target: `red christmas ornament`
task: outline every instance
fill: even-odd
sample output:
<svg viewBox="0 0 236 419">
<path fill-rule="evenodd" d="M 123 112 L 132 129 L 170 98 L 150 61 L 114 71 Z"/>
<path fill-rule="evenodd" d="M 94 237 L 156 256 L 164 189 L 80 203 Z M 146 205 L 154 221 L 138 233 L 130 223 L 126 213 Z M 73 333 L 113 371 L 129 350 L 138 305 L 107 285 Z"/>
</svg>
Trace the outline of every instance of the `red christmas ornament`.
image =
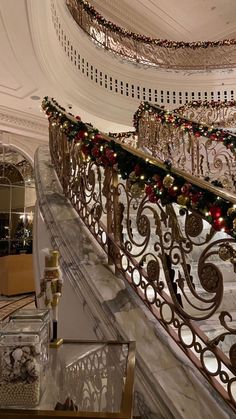
<svg viewBox="0 0 236 419">
<path fill-rule="evenodd" d="M 85 137 L 85 131 L 80 130 L 75 137 L 75 140 L 79 141 L 84 139 Z"/>
<path fill-rule="evenodd" d="M 114 165 L 116 162 L 116 156 L 115 158 L 113 150 L 110 150 L 108 147 L 105 151 L 105 154 L 111 165 Z"/>
<path fill-rule="evenodd" d="M 225 222 L 223 218 L 219 218 L 221 219 L 217 218 L 219 219 L 214 220 L 213 225 L 214 229 L 218 231 L 225 228 Z"/>
<path fill-rule="evenodd" d="M 177 195 L 178 189 L 174 189 L 176 188 L 172 186 L 172 188 L 171 186 L 168 190 L 168 194 L 173 197 L 175 197 Z"/>
<path fill-rule="evenodd" d="M 200 137 L 201 136 L 200 132 L 196 132 L 194 133 L 195 137 Z"/>
<path fill-rule="evenodd" d="M 210 207 L 209 212 L 213 219 L 217 219 L 222 216 L 222 209 L 218 206 L 214 205 Z"/>
<path fill-rule="evenodd" d="M 102 135 L 98 133 L 96 135 L 95 133 L 94 140 L 96 140 L 97 141 L 102 139 Z"/>
<path fill-rule="evenodd" d="M 81 117 L 79 116 L 74 117 L 79 121 L 81 121 Z"/>
</svg>

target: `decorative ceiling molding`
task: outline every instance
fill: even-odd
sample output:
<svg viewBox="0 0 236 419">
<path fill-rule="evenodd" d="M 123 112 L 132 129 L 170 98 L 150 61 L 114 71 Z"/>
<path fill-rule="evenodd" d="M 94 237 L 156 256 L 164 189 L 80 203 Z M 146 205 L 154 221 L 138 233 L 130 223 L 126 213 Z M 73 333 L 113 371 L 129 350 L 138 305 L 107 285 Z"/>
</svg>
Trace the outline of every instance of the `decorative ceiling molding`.
<svg viewBox="0 0 236 419">
<path fill-rule="evenodd" d="M 7 131 L 20 133 L 21 135 L 32 136 L 32 133 L 36 138 L 43 139 L 48 138 L 48 125 L 46 119 L 42 118 L 19 111 L 4 107 L 0 105 L 0 129 L 6 129 Z"/>
</svg>

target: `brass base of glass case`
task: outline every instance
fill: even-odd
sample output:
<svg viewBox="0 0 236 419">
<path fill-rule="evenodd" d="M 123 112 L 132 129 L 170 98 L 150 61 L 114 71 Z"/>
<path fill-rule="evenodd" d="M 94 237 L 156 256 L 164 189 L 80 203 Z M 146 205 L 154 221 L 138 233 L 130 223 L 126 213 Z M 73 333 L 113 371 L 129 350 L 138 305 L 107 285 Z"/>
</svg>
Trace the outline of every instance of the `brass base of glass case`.
<svg viewBox="0 0 236 419">
<path fill-rule="evenodd" d="M 55 340 L 51 342 L 50 341 L 49 347 L 52 348 L 56 348 L 60 347 L 63 343 L 63 339 L 61 338 L 59 338 Z"/>
</svg>

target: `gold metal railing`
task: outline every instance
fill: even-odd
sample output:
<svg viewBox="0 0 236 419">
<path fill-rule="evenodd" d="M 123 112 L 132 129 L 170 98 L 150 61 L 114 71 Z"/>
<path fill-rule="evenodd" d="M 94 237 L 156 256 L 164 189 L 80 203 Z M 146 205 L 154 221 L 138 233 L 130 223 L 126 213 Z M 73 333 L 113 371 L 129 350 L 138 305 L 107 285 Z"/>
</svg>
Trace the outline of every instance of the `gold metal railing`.
<svg viewBox="0 0 236 419">
<path fill-rule="evenodd" d="M 188 119 L 185 115 L 193 117 L 197 115 L 198 107 L 194 114 L 191 107 L 183 109 L 184 116 L 174 111 L 168 111 L 155 105 L 144 103 L 140 105 L 136 115 L 136 126 L 138 133 L 137 147 L 148 152 L 153 156 L 163 161 L 169 161 L 174 167 L 201 179 L 205 179 L 233 192 L 236 190 L 236 168 L 235 153 L 236 137 L 234 133 L 217 129 L 213 124 L 213 115 L 210 127 L 203 123 L 210 120 L 211 116 L 206 111 L 205 122 L 201 112 L 199 112 L 199 117 L 197 121 Z M 220 109 L 216 116 L 214 117 L 219 117 Z"/>
<path fill-rule="evenodd" d="M 180 107 L 175 110 L 176 113 L 184 117 L 197 122 L 208 125 L 213 125 L 214 127 L 227 128 L 236 128 L 236 103 L 234 100 L 230 101 L 222 101 L 224 102 L 216 101 L 210 101 L 212 102 L 198 100 L 200 101 L 196 101 L 190 102 L 185 105 Z"/>
<path fill-rule="evenodd" d="M 236 244 L 235 240 L 236 196 L 211 184 L 193 176 L 174 169 L 170 172 L 166 165 L 139 150 L 135 150 L 129 146 L 112 140 L 94 129 L 67 115 L 55 103 L 45 99 L 43 107 L 50 119 L 50 148 L 52 160 L 65 194 L 71 202 L 80 217 L 106 253 L 110 264 L 114 264 L 116 271 L 121 273 L 164 328 L 231 407 L 236 410 L 236 360 L 235 298 Z"/>
<path fill-rule="evenodd" d="M 95 43 L 105 49 L 110 51 L 119 56 L 130 61 L 145 65 L 159 68 L 178 69 L 209 69 L 232 68 L 236 66 L 236 40 L 230 39 L 214 42 L 207 41 L 203 42 L 182 42 L 153 39 L 146 36 L 130 32 L 108 21 L 102 16 L 87 2 L 83 0 L 65 0 L 71 14 L 76 22 L 84 32 L 88 34 Z"/>
</svg>

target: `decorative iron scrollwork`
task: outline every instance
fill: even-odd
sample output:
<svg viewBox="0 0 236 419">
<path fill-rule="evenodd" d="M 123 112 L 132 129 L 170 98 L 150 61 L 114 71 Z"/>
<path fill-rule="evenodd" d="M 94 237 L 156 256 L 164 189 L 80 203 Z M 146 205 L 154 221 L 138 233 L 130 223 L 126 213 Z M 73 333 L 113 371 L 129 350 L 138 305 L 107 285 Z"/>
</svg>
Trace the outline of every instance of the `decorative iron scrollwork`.
<svg viewBox="0 0 236 419">
<path fill-rule="evenodd" d="M 147 271 L 148 279 L 152 282 L 157 281 L 159 278 L 160 272 L 160 268 L 159 263 L 155 260 L 150 260 L 147 264 Z"/>
<path fill-rule="evenodd" d="M 220 271 L 216 266 L 211 263 L 206 263 L 199 267 L 199 278 L 202 286 L 207 292 L 214 293 L 216 292 L 223 281 L 223 279 L 222 275 Z"/>
<path fill-rule="evenodd" d="M 199 236 L 202 232 L 203 228 L 203 222 L 202 218 L 198 215 L 193 213 L 188 213 L 186 216 L 185 226 L 186 234 L 191 237 L 195 237 Z"/>
</svg>

